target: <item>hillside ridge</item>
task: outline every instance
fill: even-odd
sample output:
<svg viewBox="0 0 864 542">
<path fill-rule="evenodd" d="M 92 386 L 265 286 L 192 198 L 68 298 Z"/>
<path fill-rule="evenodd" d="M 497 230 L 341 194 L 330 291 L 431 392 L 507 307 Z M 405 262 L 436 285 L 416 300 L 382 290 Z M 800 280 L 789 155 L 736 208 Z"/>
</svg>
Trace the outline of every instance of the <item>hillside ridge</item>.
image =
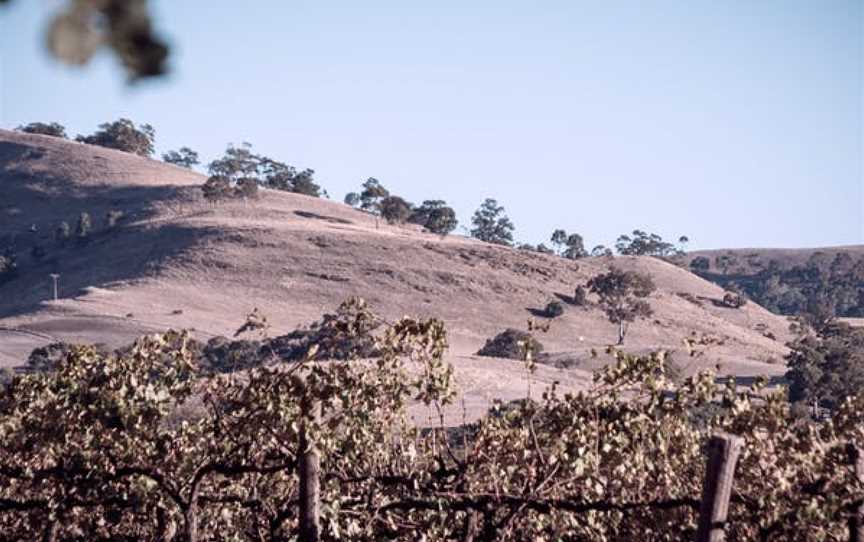
<svg viewBox="0 0 864 542">
<path fill-rule="evenodd" d="M 624 348 L 634 351 L 670 349 L 690 372 L 720 364 L 722 373 L 740 375 L 781 374 L 789 322 L 751 303 L 739 309 L 721 307 L 722 289 L 672 264 L 650 257 L 585 258 L 575 262 L 555 256 L 492 245 L 456 235 L 441 237 L 412 226 L 389 225 L 339 202 L 264 189 L 259 200 L 246 204 L 239 201 L 212 206 L 201 197 L 202 175 L 153 160 L 54 138 L 0 131 L 0 185 L 11 197 L 0 205 L 0 240 L 14 243 L 20 262 L 20 277 L 0 286 L 0 365 L 18 365 L 32 348 L 51 340 L 121 344 L 140 334 L 168 328 L 192 328 L 201 339 L 231 334 L 254 307 L 267 315 L 275 334 L 312 322 L 350 296 L 365 297 L 376 311 L 390 319 L 408 314 L 442 318 L 448 327 L 453 363 L 476 404 L 523 390 L 524 370 L 519 362 L 478 358 L 474 354 L 488 338 L 510 326 L 519 329 L 552 299 L 568 300 L 575 287 L 613 265 L 650 274 L 659 288 L 649 301 L 656 312 L 650 320 L 633 323 Z M 564 315 L 551 321 L 550 332 L 538 336 L 548 351 L 572 369 L 544 368 L 547 380 L 584 381 L 601 360 L 590 354 L 615 340 L 615 328 L 599 309 L 565 305 Z M 94 230 L 88 243 L 57 246 L 52 233 L 61 221 L 73 222 L 82 211 L 94 217 Z M 688 357 L 682 344 L 687 337 L 714 337 L 719 343 L 695 358 Z M 111 209 L 124 212 L 123 221 L 109 230 L 100 220 Z M 60 300 L 52 302 L 50 272 L 60 273 Z M 44 246 L 48 254 L 37 262 L 29 253 L 35 244 Z"/>
</svg>

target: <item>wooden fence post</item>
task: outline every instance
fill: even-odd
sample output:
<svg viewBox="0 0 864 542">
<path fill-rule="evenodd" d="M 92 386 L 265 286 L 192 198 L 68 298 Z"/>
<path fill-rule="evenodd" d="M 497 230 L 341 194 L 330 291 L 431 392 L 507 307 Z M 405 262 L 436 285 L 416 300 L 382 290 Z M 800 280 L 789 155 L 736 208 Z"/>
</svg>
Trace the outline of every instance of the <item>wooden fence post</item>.
<svg viewBox="0 0 864 542">
<path fill-rule="evenodd" d="M 849 538 L 850 542 L 864 542 L 864 504 L 858 504 L 851 512 L 848 523 L 849 531 Z M 864 482 L 864 456 L 858 446 L 850 442 L 847 446 L 847 452 L 849 461 L 853 469 L 853 473 L 858 480 Z"/>
<path fill-rule="evenodd" d="M 741 437 L 722 433 L 718 433 L 711 437 L 708 447 L 709 454 L 704 482 L 696 542 L 723 542 L 725 538 L 725 525 L 727 520 L 729 503 L 736 464 L 744 443 Z"/>
<path fill-rule="evenodd" d="M 313 420 L 316 424 L 320 423 L 321 413 L 321 402 L 310 399 L 305 392 L 301 402 L 301 413 L 302 419 L 299 435 L 299 504 L 300 512 L 299 516 L 300 542 L 319 542 L 321 537 L 320 518 L 320 456 L 315 442 L 308 438 L 307 429 L 307 420 Z"/>
</svg>

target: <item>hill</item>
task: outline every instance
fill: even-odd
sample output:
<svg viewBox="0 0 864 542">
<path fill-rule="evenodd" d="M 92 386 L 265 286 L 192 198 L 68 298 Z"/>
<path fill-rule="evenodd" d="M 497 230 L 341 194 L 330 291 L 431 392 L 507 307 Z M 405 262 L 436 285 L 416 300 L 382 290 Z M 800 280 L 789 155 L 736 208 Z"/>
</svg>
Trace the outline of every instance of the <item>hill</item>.
<svg viewBox="0 0 864 542">
<path fill-rule="evenodd" d="M 785 269 L 804 265 L 816 255 L 820 255 L 830 260 L 840 253 L 846 253 L 856 260 L 864 255 L 864 245 L 847 245 L 841 246 L 806 248 L 746 248 L 705 250 L 689 252 L 684 258 L 688 266 L 692 260 L 699 257 L 706 257 L 711 263 L 710 271 L 723 274 L 717 265 L 717 258 L 725 255 L 733 257 L 733 262 L 729 269 L 731 273 L 745 275 L 752 275 L 772 265 Z"/>
<path fill-rule="evenodd" d="M 752 303 L 736 310 L 719 306 L 723 289 L 674 265 L 649 257 L 586 258 L 575 262 L 553 256 L 491 245 L 458 236 L 439 237 L 411 227 L 380 224 L 370 215 L 334 201 L 263 189 L 260 200 L 209 205 L 201 196 L 202 175 L 153 160 L 56 138 L 0 131 L 0 246 L 13 245 L 18 255 L 20 276 L 0 286 L 0 365 L 19 365 L 33 347 L 55 340 L 123 344 L 139 334 L 172 328 L 193 328 L 200 339 L 231 334 L 254 307 L 266 314 L 275 332 L 283 332 L 315 320 L 349 296 L 364 296 L 377 312 L 391 319 L 406 314 L 441 317 L 448 326 L 453 363 L 471 415 L 480 412 L 495 396 L 506 399 L 524 396 L 527 384 L 522 363 L 474 356 L 486 339 L 508 327 L 524 329 L 528 318 L 550 300 L 570 296 L 574 288 L 613 264 L 650 274 L 659 288 L 649 301 L 655 312 L 651 320 L 633 324 L 625 348 L 640 352 L 660 348 L 679 351 L 675 358 L 690 371 L 720 364 L 723 375 L 781 375 L 789 322 Z M 541 367 L 534 378 L 542 382 L 561 381 L 564 387 L 579 388 L 604 358 L 592 358 L 591 352 L 615 341 L 616 331 L 599 309 L 568 306 L 540 338 L 555 361 L 570 368 Z M 60 221 L 74 222 L 82 211 L 92 214 L 95 228 L 86 244 L 57 245 L 52 236 Z M 681 341 L 692 336 L 713 338 L 720 342 L 697 357 L 687 357 Z M 101 224 L 108 210 L 121 210 L 125 216 L 114 229 Z M 51 272 L 60 273 L 60 300 L 51 301 Z M 29 254 L 34 244 L 45 248 L 46 255 L 39 260 Z"/>
</svg>

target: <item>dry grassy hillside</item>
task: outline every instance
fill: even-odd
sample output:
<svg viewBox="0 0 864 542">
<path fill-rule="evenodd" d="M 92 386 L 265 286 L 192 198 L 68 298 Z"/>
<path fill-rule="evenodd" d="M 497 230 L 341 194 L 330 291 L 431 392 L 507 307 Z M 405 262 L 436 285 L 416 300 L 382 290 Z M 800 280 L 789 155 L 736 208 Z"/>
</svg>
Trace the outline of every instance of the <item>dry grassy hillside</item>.
<svg viewBox="0 0 864 542">
<path fill-rule="evenodd" d="M 0 131 L 0 238 L 18 247 L 21 276 L 0 287 L 0 365 L 16 365 L 34 347 L 54 339 L 122 343 L 141 333 L 173 327 L 193 327 L 201 338 L 232 332 L 252 308 L 262 309 L 277 332 L 310 322 L 350 295 L 366 297 L 377 311 L 392 319 L 404 314 L 442 317 L 450 329 L 452 356 L 469 408 L 482 409 L 492 397 L 512 398 L 525 393 L 524 371 L 520 363 L 472 356 L 487 338 L 507 327 L 524 328 L 528 318 L 552 299 L 569 296 L 575 287 L 613 263 L 651 274 L 659 288 L 650 301 L 655 313 L 653 320 L 633 324 L 626 346 L 629 350 L 674 349 L 688 370 L 720 363 L 722 373 L 780 375 L 788 322 L 751 303 L 738 310 L 717 306 L 722 290 L 684 270 L 653 258 L 588 258 L 575 263 L 552 256 L 493 246 L 456 236 L 442 238 L 413 228 L 377 224 L 372 216 L 332 201 L 265 190 L 258 201 L 245 205 L 239 202 L 210 207 L 200 196 L 201 175 L 152 160 L 54 138 Z M 549 352 L 575 369 L 542 368 L 536 377 L 542 381 L 561 380 L 566 386 L 579 387 L 597 363 L 588 353 L 615 340 L 615 329 L 598 309 L 566 306 L 566 312 L 541 339 Z M 95 231 L 86 246 L 56 247 L 51 237 L 60 220 L 73 222 L 82 210 L 93 214 Z M 718 338 L 723 344 L 710 348 L 700 357 L 688 358 L 681 341 L 693 334 Z M 109 209 L 121 209 L 128 217 L 113 231 L 104 230 L 101 219 Z M 61 300 L 49 301 L 51 270 L 61 273 Z M 33 243 L 44 244 L 49 254 L 43 261 L 33 261 L 28 252 Z"/>
</svg>

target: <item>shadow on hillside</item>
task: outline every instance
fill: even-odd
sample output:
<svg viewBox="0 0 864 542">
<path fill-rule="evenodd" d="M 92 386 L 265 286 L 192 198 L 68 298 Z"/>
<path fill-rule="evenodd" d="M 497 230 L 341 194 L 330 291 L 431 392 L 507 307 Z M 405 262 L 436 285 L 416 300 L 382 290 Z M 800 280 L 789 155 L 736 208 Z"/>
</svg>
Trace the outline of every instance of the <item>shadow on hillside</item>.
<svg viewBox="0 0 864 542">
<path fill-rule="evenodd" d="M 525 310 L 529 312 L 534 317 L 551 319 L 550 315 L 547 312 L 545 308 L 538 308 L 526 307 Z"/>
<path fill-rule="evenodd" d="M 195 188 L 166 185 L 143 186 L 113 185 L 108 182 L 86 186 L 77 184 L 60 172 L 49 174 L 31 170 L 28 160 L 38 158 L 39 148 L 7 142 L 0 142 L 0 187 L 4 196 L 0 202 L 0 249 L 13 244 L 19 252 L 37 243 L 44 244 L 52 239 L 57 226 L 64 220 L 73 227 L 81 213 L 86 212 L 90 214 L 95 229 L 101 226 L 109 209 L 123 211 L 125 223 L 149 220 L 155 213 L 154 204 L 168 202 L 188 202 Z M 117 173 L 118 182 L 122 182 L 123 173 Z"/>
<path fill-rule="evenodd" d="M 182 226 L 166 221 L 147 221 L 156 216 L 156 204 L 167 204 L 172 208 L 179 202 L 193 200 L 195 187 L 160 186 L 113 186 L 109 183 L 83 187 L 60 175 L 48 176 L 28 171 L 21 163 L 21 154 L 32 151 L 31 147 L 0 142 L 0 188 L 4 192 L 0 204 L 0 252 L 10 246 L 17 258 L 19 276 L 0 285 L 0 318 L 23 314 L 31 311 L 51 296 L 51 273 L 60 273 L 60 298 L 74 297 L 85 287 L 104 287 L 114 282 L 154 276 L 166 260 L 176 257 L 209 236 L 219 234 L 216 229 Z M 74 233 L 79 215 L 84 212 L 90 213 L 93 227 L 85 244 L 71 239 L 62 244 L 55 240 L 55 232 L 62 221 L 66 221 Z M 106 216 L 109 210 L 122 211 L 123 217 L 113 229 L 108 227 Z M 35 258 L 33 249 L 38 246 L 44 254 Z M 165 216 L 170 219 L 170 209 Z"/>
<path fill-rule="evenodd" d="M 353 222 L 349 220 L 341 218 L 324 215 L 306 211 L 296 210 L 294 214 L 303 218 L 320 220 L 332 223 L 341 224 L 352 224 Z"/>
</svg>

